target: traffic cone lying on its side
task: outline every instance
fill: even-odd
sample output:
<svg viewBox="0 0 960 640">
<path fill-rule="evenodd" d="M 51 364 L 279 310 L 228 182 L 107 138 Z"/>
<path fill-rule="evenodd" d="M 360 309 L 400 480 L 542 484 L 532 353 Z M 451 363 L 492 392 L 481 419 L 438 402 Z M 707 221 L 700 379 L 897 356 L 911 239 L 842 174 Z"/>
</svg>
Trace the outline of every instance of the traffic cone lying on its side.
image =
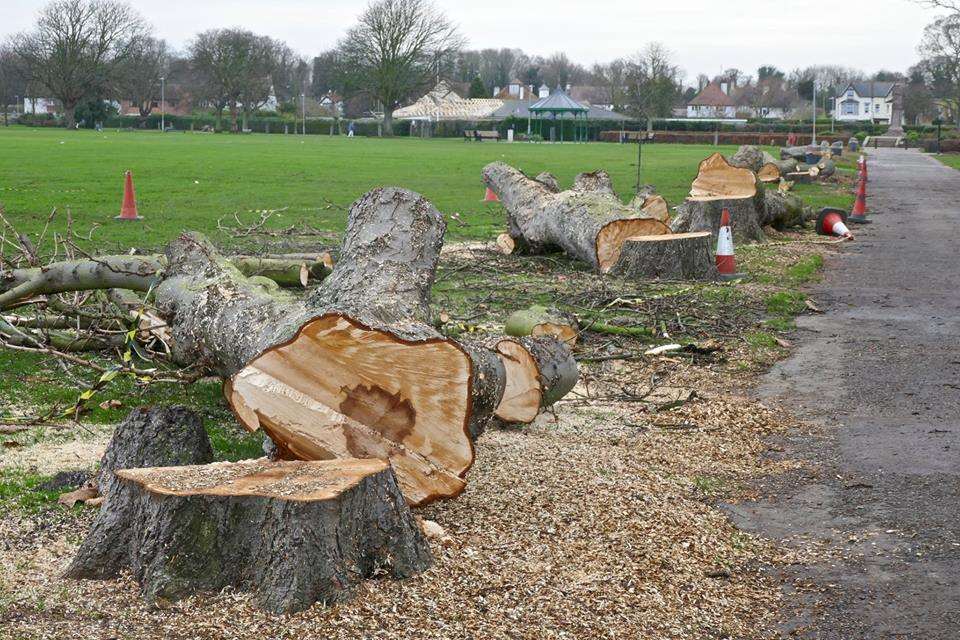
<svg viewBox="0 0 960 640">
<path fill-rule="evenodd" d="M 483 202 L 498 202 L 500 201 L 496 193 L 492 191 L 488 186 L 487 186 Z"/>
<path fill-rule="evenodd" d="M 867 224 L 872 222 L 865 217 L 867 212 L 865 179 L 862 176 L 858 184 L 856 199 L 851 215 L 847 216 L 847 221 L 859 224 Z"/>
<path fill-rule="evenodd" d="M 819 235 L 834 235 L 849 240 L 855 239 L 845 224 L 847 218 L 846 214 L 841 210 L 832 208 L 824 208 L 820 212 L 817 218 L 816 225 L 816 230 Z"/>
<path fill-rule="evenodd" d="M 125 171 L 124 193 L 120 215 L 115 217 L 115 219 L 122 220 L 137 220 L 142 219 L 138 214 L 131 171 Z"/>
<path fill-rule="evenodd" d="M 745 274 L 736 272 L 735 257 L 730 215 L 728 208 L 723 208 L 721 218 L 718 236 L 716 254 L 716 264 L 720 280 L 731 280 L 744 278 Z"/>
</svg>

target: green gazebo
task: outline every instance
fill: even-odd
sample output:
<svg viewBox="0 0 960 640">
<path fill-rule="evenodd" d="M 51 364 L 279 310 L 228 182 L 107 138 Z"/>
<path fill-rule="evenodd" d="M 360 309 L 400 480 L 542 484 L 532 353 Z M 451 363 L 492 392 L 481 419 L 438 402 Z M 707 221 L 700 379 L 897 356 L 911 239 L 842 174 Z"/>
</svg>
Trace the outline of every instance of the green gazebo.
<svg viewBox="0 0 960 640">
<path fill-rule="evenodd" d="M 559 141 L 563 143 L 563 121 L 567 115 L 574 119 L 574 142 L 587 142 L 587 119 L 589 108 L 572 99 L 567 93 L 558 87 L 554 92 L 531 105 L 528 109 L 531 118 L 536 117 L 538 134 L 543 138 L 543 123 L 545 116 L 549 123 L 560 121 L 560 132 Z M 528 120 L 528 131 L 531 125 Z"/>
</svg>

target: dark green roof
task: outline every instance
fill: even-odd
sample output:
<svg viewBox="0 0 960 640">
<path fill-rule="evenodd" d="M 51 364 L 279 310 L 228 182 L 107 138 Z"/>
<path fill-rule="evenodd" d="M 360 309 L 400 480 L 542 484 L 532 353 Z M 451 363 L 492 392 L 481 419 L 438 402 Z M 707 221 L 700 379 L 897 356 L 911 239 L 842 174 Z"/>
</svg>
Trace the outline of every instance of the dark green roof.
<svg viewBox="0 0 960 640">
<path fill-rule="evenodd" d="M 558 88 L 548 96 L 537 101 L 529 107 L 529 111 L 534 113 L 541 112 L 551 112 L 555 113 L 570 112 L 588 112 L 589 108 L 575 101 L 565 92 L 562 89 Z"/>
</svg>

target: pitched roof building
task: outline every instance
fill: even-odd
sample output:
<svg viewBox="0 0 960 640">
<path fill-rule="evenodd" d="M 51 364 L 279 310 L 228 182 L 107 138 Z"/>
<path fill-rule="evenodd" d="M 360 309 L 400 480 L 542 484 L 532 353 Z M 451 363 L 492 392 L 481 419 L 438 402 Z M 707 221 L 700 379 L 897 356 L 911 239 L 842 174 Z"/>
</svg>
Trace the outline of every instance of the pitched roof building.
<svg viewBox="0 0 960 640">
<path fill-rule="evenodd" d="M 865 81 L 849 83 L 836 100 L 834 117 L 838 120 L 845 121 L 861 121 L 870 120 L 877 123 L 889 123 L 892 114 L 893 94 L 897 83 L 893 82 Z"/>
<path fill-rule="evenodd" d="M 714 80 L 706 85 L 687 105 L 687 118 L 734 118 L 736 114 L 736 103 L 731 94 L 736 84 L 727 80 Z"/>
</svg>

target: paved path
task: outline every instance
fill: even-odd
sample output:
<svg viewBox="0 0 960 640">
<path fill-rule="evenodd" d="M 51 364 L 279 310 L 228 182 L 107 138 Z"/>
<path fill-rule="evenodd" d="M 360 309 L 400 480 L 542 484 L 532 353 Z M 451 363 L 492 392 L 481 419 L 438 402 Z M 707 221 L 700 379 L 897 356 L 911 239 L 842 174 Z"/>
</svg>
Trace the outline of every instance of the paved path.
<svg viewBox="0 0 960 640">
<path fill-rule="evenodd" d="M 960 638 L 960 173 L 916 152 L 881 148 L 872 152 L 868 201 L 875 224 L 852 228 L 859 238 L 829 263 L 824 281 L 810 292 L 827 313 L 801 318 L 801 348 L 768 375 L 761 393 L 795 405 L 803 416 L 828 426 L 820 437 L 796 434 L 783 441 L 784 456 L 811 460 L 816 467 L 766 486 L 772 498 L 729 508 L 735 522 L 746 529 L 791 542 L 816 540 L 836 554 L 836 560 L 792 571 L 785 582 L 790 602 L 796 610 L 780 631 L 791 637 L 843 640 L 901 638 L 927 640 Z M 817 590 L 791 591 L 796 581 L 812 583 Z"/>
</svg>

